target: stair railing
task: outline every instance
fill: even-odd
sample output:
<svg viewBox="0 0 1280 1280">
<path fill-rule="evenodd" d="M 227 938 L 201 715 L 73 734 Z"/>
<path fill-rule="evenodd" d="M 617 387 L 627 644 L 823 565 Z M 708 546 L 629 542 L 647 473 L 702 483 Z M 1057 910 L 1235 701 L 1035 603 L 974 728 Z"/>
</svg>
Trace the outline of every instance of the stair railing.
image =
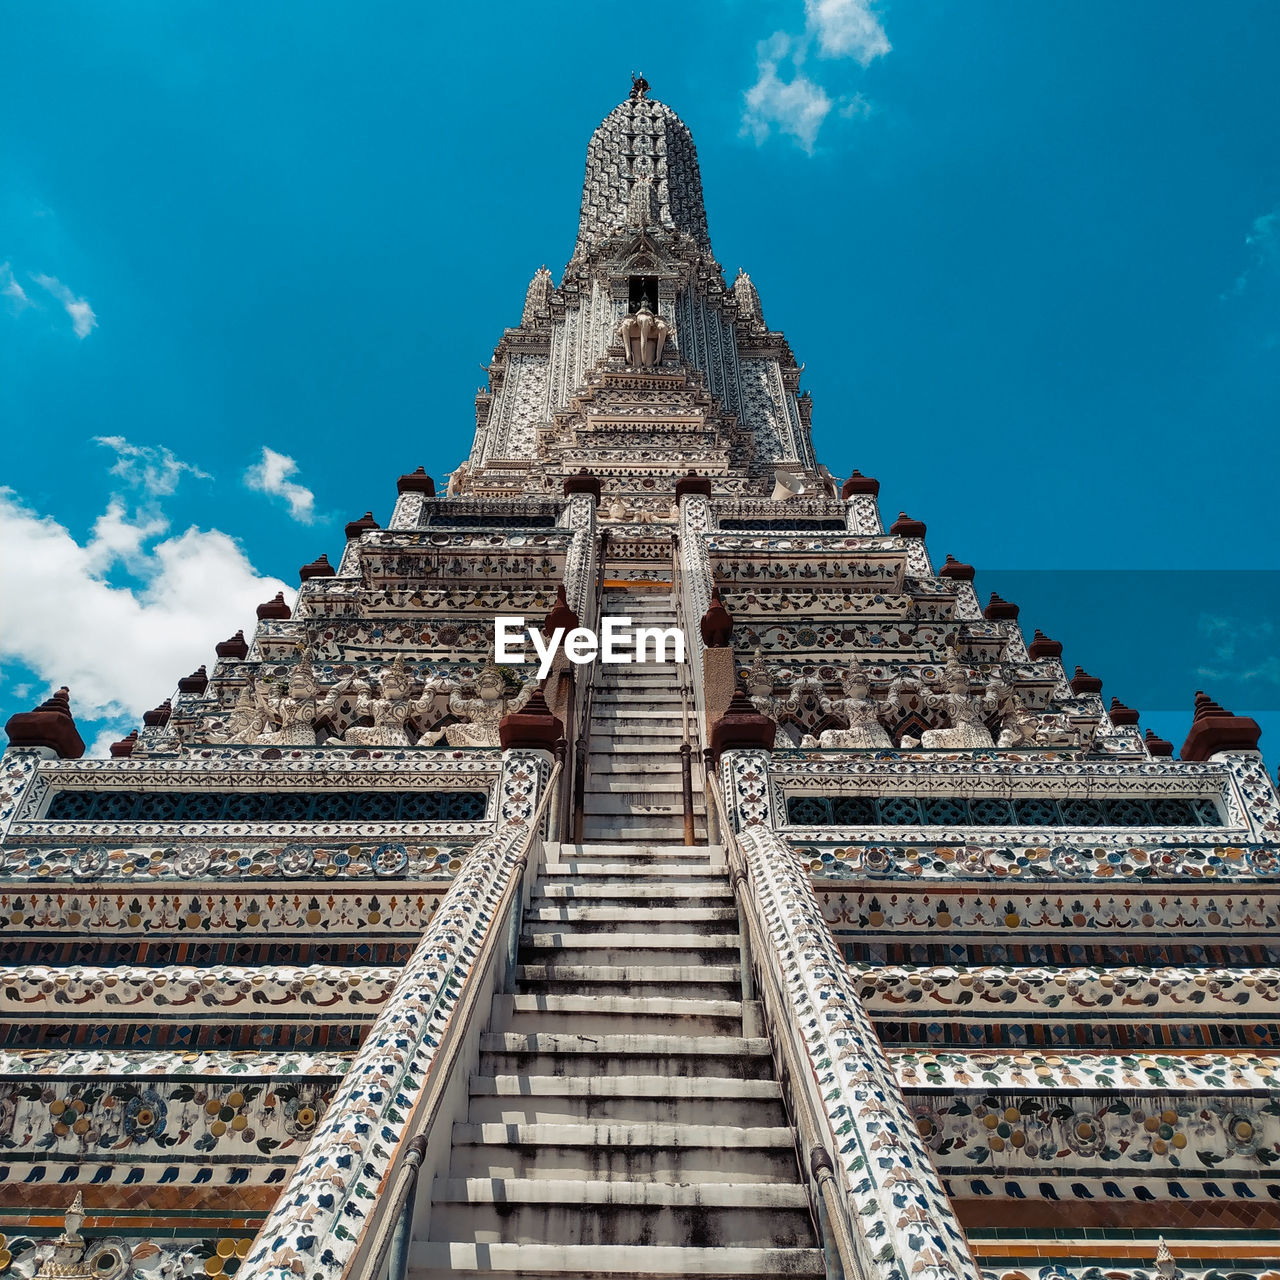
<svg viewBox="0 0 1280 1280">
<path fill-rule="evenodd" d="M 878 1271 L 861 1235 L 854 1226 L 850 1208 L 837 1179 L 832 1148 L 835 1142 L 818 1094 L 818 1083 L 798 1032 L 772 941 L 750 888 L 750 872 L 746 856 L 738 841 L 719 789 L 719 770 L 708 766 L 706 783 L 708 816 L 715 810 L 720 837 L 725 848 L 743 938 L 742 973 L 744 999 L 761 1001 L 772 1033 L 771 1041 L 785 1080 L 791 1083 L 787 1095 L 796 1130 L 802 1174 L 806 1174 L 826 1258 L 828 1280 L 873 1280 Z"/>
<path fill-rule="evenodd" d="M 570 820 L 572 841 L 581 845 L 583 838 L 586 778 L 591 730 L 591 716 L 593 707 L 596 663 L 588 667 L 581 683 L 580 697 L 575 697 L 575 736 L 573 750 L 572 794 Z M 602 612 L 609 530 L 604 528 L 600 532 L 595 588 L 592 600 L 593 617 L 582 621 L 584 625 L 593 626 L 598 634 Z M 575 693 L 578 693 L 578 682 L 575 676 Z"/>
<path fill-rule="evenodd" d="M 683 669 L 679 689 L 681 704 L 682 730 L 680 750 L 684 845 L 689 846 L 697 844 L 692 785 L 692 760 L 693 748 L 690 732 L 690 701 L 694 700 L 694 719 L 700 720 L 694 683 L 697 677 L 691 678 L 694 668 L 693 654 L 689 650 L 686 612 L 684 606 L 679 534 L 674 531 L 671 535 L 672 580 L 671 598 L 676 625 L 681 628 L 686 636 Z"/>
<path fill-rule="evenodd" d="M 477 1014 L 488 1010 L 494 994 L 508 985 L 514 973 L 525 910 L 541 867 L 544 853 L 543 822 L 563 766 L 557 760 L 548 778 L 493 916 L 493 923 L 480 943 L 472 971 L 439 1045 L 426 1088 L 413 1113 L 423 1120 L 416 1132 L 404 1143 L 405 1154 L 387 1194 L 378 1201 L 378 1218 L 369 1236 L 366 1249 L 355 1257 L 343 1280 L 402 1280 L 407 1275 L 419 1174 L 432 1142 L 436 1120 L 442 1120 L 451 1132 L 455 1109 L 446 1102 L 455 1072 L 472 1042 L 471 1029 Z"/>
</svg>

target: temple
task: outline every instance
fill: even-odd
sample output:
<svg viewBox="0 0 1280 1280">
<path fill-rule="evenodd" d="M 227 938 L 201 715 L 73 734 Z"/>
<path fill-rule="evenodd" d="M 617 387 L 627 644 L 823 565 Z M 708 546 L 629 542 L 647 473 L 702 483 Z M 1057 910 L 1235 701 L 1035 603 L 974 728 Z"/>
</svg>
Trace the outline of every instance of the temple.
<svg viewBox="0 0 1280 1280">
<path fill-rule="evenodd" d="M 9 721 L 0 781 L 0 1276 L 260 1280 L 438 1280 L 455 1275 L 844 1277 L 848 1280 L 1280 1280 L 1280 799 L 1257 751 L 1258 727 L 1201 695 L 1180 759 L 1051 638 L 1022 631 L 1017 604 L 976 594 L 973 566 L 929 553 L 921 519 L 881 517 L 876 479 L 815 457 L 801 368 L 746 272 L 728 282 L 715 258 L 691 132 L 640 77 L 590 137 L 574 253 L 558 282 L 542 267 L 513 305 L 475 401 L 474 445 L 440 487 L 419 467 L 301 573 L 296 599 L 263 602 L 255 630 L 227 638 L 104 759 L 85 759 L 68 689 Z M 638 661 L 576 661 L 561 642 L 540 679 L 536 647 L 498 659 L 495 620 L 521 618 L 541 642 L 623 618 L 661 639 Z"/>
</svg>

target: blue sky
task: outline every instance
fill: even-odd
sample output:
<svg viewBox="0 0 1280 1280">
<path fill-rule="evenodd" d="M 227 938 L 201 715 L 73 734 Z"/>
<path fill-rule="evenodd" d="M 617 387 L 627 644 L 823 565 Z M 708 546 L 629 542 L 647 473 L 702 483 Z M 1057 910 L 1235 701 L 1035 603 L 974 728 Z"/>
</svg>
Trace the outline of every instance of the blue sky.
<svg viewBox="0 0 1280 1280">
<path fill-rule="evenodd" d="M 26 3 L 5 6 L 0 148 L 0 417 L 4 432 L 0 718 L 69 682 L 87 741 L 113 737 L 163 697 L 307 560 L 341 551 L 343 523 L 369 509 L 386 520 L 397 474 L 422 464 L 439 478 L 467 452 L 482 366 L 542 262 L 558 275 L 573 245 L 585 141 L 639 70 L 691 126 L 700 152 L 713 244 L 726 272 L 751 272 L 771 325 L 787 332 L 814 396 L 816 445 L 833 472 L 877 474 L 888 519 L 902 509 L 929 522 L 931 548 L 975 563 L 979 590 L 1018 598 L 1028 630 L 1040 625 L 1178 745 L 1196 687 L 1263 721 L 1272 765 L 1280 756 L 1276 468 L 1280 378 L 1280 8 L 1272 3 L 866 4 L 864 0 L 724 0 L 682 7 L 678 28 L 620 4 L 433 6 L 420 4 Z"/>
</svg>

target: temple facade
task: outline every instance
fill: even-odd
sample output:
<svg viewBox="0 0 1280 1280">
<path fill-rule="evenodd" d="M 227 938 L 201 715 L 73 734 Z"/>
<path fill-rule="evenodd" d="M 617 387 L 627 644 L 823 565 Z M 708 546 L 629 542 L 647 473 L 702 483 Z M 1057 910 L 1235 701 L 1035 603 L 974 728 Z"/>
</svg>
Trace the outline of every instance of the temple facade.
<svg viewBox="0 0 1280 1280">
<path fill-rule="evenodd" d="M 639 80 L 590 137 L 574 254 L 559 280 L 539 269 L 488 365 L 470 453 L 440 486 L 420 467 L 301 574 L 296 600 L 263 602 L 253 634 L 229 637 L 105 759 L 84 759 L 68 690 L 10 721 L 0 787 L 0 1276 L 420 1280 L 449 1276 L 827 1276 L 861 1280 L 1280 1280 L 1280 799 L 1257 751 L 1258 727 L 1201 695 L 1180 759 L 1051 638 L 1021 628 L 1017 604 L 976 593 L 973 567 L 929 552 L 922 520 L 881 514 L 876 479 L 816 459 L 801 369 L 747 273 L 727 281 L 713 254 L 696 152 L 688 127 Z M 615 623 L 635 639 L 628 662 L 574 652 Z M 496 646 L 498 618 L 531 631 L 515 657 Z"/>
</svg>

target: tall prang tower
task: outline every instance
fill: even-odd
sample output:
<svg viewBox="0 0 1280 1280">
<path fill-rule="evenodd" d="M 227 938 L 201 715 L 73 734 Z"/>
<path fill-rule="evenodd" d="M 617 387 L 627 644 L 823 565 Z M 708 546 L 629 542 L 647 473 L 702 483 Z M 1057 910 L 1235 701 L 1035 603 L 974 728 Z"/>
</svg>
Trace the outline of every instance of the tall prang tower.
<svg viewBox="0 0 1280 1280">
<path fill-rule="evenodd" d="M 590 138 L 575 250 L 559 284 L 542 268 L 490 362 L 471 452 L 440 495 L 424 469 L 402 475 L 388 520 L 352 520 L 341 555 L 302 566 L 297 599 L 264 602 L 254 634 L 231 637 L 104 760 L 85 760 L 65 689 L 10 723 L 0 782 L 0 1278 L 430 1280 L 447 1276 L 826 1276 L 851 1280 L 1209 1280 L 1280 1276 L 1280 799 L 1257 754 L 1258 727 L 1200 695 L 1181 759 L 1040 631 L 1025 639 L 1014 603 L 979 603 L 971 565 L 931 559 L 919 519 L 881 520 L 874 478 L 834 476 L 815 459 L 800 369 L 745 273 L 728 284 L 714 258 L 690 130 L 638 80 Z M 494 647 L 500 616 L 560 638 L 620 619 L 658 633 L 635 662 L 519 659 Z"/>
</svg>

